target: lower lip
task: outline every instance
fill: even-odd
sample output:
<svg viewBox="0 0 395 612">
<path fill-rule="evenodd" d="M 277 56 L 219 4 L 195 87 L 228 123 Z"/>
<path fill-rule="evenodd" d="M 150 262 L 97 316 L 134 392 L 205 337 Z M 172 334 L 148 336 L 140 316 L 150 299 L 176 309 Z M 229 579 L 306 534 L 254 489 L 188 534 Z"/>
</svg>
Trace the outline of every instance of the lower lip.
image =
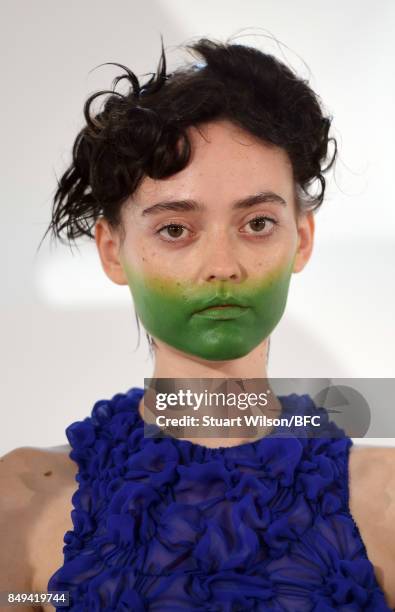
<svg viewBox="0 0 395 612">
<path fill-rule="evenodd" d="M 220 307 L 214 307 L 208 308 L 202 311 L 195 313 L 196 316 L 202 317 L 207 319 L 218 320 L 225 320 L 234 319 L 238 318 L 247 312 L 248 308 L 244 307 L 232 306 L 224 306 Z"/>
</svg>

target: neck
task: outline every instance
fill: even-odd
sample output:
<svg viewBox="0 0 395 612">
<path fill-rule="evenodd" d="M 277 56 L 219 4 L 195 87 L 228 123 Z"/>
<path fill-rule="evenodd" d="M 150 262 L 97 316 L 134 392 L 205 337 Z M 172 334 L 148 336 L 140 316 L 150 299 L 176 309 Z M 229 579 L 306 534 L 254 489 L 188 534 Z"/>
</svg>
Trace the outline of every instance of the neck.
<svg viewBox="0 0 395 612">
<path fill-rule="evenodd" d="M 241 358 L 229 361 L 207 361 L 188 355 L 162 343 L 156 343 L 155 352 L 155 365 L 152 378 L 236 378 L 240 379 L 259 378 L 267 379 L 267 359 L 269 343 L 269 338 L 265 340 L 246 356 Z M 209 447 L 230 446 L 252 441 L 251 438 L 195 438 L 191 440 Z M 268 408 L 277 415 L 281 412 L 281 406 L 274 393 L 270 399 Z M 259 429 L 257 439 L 270 432 L 271 428 L 264 427 Z M 144 418 L 144 398 L 141 398 L 139 406 L 140 415 Z"/>
</svg>

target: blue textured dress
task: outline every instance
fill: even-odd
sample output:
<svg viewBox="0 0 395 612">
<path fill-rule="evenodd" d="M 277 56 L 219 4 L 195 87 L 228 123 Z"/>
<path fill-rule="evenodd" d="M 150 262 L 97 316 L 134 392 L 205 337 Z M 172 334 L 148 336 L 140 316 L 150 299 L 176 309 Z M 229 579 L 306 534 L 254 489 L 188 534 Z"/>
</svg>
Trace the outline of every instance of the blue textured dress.
<svg viewBox="0 0 395 612">
<path fill-rule="evenodd" d="M 96 402 L 90 416 L 69 426 L 66 433 L 72 449 L 69 457 L 78 465 L 78 487 L 73 496 L 72 529 L 64 535 L 64 565 L 49 579 L 48 590 L 69 591 L 71 612 L 144 611 L 176 612 L 191 610 L 213 612 L 275 611 L 298 612 L 361 611 L 384 612 L 389 610 L 357 527 L 349 511 L 348 460 L 352 441 L 348 436 L 333 437 L 333 424 L 326 418 L 328 437 L 281 437 L 280 426 L 261 439 L 231 447 L 212 448 L 171 437 L 144 437 L 144 423 L 137 408 L 145 390 L 133 387 L 126 393 Z M 321 415 L 321 428 L 327 411 L 316 406 L 310 395 L 279 396 L 283 414 Z"/>
</svg>

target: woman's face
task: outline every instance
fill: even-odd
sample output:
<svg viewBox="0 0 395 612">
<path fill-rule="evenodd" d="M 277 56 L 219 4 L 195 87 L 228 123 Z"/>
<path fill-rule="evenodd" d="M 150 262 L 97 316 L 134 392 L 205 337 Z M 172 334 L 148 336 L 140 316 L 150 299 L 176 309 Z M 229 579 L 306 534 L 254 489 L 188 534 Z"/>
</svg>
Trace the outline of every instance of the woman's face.
<svg viewBox="0 0 395 612">
<path fill-rule="evenodd" d="M 307 233 L 312 240 L 313 226 L 312 215 L 297 220 L 292 168 L 288 156 L 282 149 L 264 144 L 228 121 L 220 121 L 189 129 L 192 151 L 190 163 L 184 170 L 164 180 L 145 179 L 121 211 L 126 236 L 118 248 L 120 268 L 113 278 L 116 282 L 129 284 L 137 313 L 146 330 L 153 336 L 158 345 L 162 342 L 185 353 L 209 360 L 227 360 L 243 357 L 268 337 L 281 318 L 284 311 L 292 272 L 302 268 L 309 255 Z"/>
</svg>

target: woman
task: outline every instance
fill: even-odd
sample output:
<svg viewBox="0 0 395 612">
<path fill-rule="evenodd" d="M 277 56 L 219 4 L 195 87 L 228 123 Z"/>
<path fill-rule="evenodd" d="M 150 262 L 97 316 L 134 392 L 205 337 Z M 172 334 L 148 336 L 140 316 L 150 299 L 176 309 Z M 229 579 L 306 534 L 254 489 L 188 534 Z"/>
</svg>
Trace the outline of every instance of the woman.
<svg viewBox="0 0 395 612">
<path fill-rule="evenodd" d="M 394 506 L 390 498 L 395 461 L 393 449 L 352 447 L 350 438 L 277 437 L 263 426 L 254 438 L 144 437 L 148 414 L 143 388 L 135 388 L 96 403 L 90 417 L 67 428 L 70 446 L 57 452 L 18 448 L 3 459 L 2 469 L 10 500 L 4 510 L 6 550 L 14 552 L 4 562 L 5 590 L 69 591 L 71 610 L 291 610 L 390 610 L 395 604 Z M 58 185 L 50 228 L 58 238 L 94 237 L 105 273 L 113 282 L 130 287 L 138 317 L 146 329 L 154 353 L 153 379 L 265 379 L 270 335 L 284 313 L 291 275 L 302 270 L 312 254 L 315 210 L 322 204 L 325 188 L 324 172 L 334 163 L 335 152 L 328 161 L 329 121 L 310 87 L 276 59 L 253 48 L 202 40 L 191 48 L 201 61 L 167 75 L 164 52 L 157 72 L 143 87 L 132 72 L 122 66 L 131 88 L 129 94 L 110 93 L 100 114 L 92 113 L 92 96 L 85 105 L 86 125 L 75 140 L 72 163 Z M 291 410 L 308 415 L 317 410 L 308 395 L 273 398 L 271 408 L 278 414 Z M 311 194 L 311 185 L 318 183 L 318 193 Z"/>
</svg>

